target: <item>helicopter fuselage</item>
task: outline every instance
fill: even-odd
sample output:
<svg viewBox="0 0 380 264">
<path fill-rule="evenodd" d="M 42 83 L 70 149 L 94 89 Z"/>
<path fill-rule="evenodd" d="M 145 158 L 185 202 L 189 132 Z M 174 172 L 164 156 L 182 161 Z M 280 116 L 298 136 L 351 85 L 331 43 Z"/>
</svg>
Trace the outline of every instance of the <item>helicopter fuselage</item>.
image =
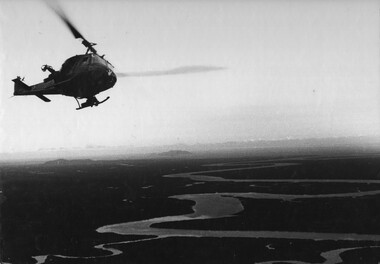
<svg viewBox="0 0 380 264">
<path fill-rule="evenodd" d="M 114 86 L 117 80 L 116 76 L 112 69 L 114 68 L 107 60 L 96 54 L 89 54 L 77 55 L 68 59 L 64 62 L 60 71 L 54 72 L 44 81 L 49 81 L 52 79 L 57 83 L 68 81 L 61 85 L 60 86 L 60 90 L 63 95 L 70 96 L 77 98 L 90 98 L 101 92 L 111 88 Z"/>
</svg>

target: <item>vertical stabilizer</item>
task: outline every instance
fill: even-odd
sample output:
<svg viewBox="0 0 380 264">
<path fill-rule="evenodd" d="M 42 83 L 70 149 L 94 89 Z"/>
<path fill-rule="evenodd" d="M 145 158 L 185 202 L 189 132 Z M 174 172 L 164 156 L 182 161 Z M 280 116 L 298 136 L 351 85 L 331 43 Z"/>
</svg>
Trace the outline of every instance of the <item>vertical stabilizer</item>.
<svg viewBox="0 0 380 264">
<path fill-rule="evenodd" d="M 30 87 L 23 82 L 22 81 L 20 77 L 18 77 L 12 80 L 15 84 L 14 85 L 14 95 L 24 95 L 31 91 L 31 87 Z"/>
</svg>

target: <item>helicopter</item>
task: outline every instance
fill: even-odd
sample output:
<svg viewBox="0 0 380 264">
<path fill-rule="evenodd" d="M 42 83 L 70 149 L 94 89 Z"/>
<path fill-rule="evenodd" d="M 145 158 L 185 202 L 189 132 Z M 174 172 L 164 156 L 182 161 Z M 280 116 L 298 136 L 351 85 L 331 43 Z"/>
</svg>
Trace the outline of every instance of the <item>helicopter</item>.
<svg viewBox="0 0 380 264">
<path fill-rule="evenodd" d="M 110 98 L 108 97 L 101 102 L 94 96 L 113 87 L 117 80 L 116 74 L 113 72 L 114 66 L 104 58 L 104 55 L 100 56 L 94 47 L 96 44 L 90 42 L 78 31 L 65 14 L 62 9 L 57 7 L 53 9 L 56 13 L 68 27 L 76 39 L 82 39 L 82 43 L 87 49 L 86 54 L 76 55 L 71 57 L 66 60 L 59 71 L 54 70 L 50 65 L 44 65 L 40 68 L 43 72 L 47 71 L 51 74 L 41 82 L 30 86 L 24 83 L 22 77 L 18 77 L 12 80 L 14 83 L 14 95 L 19 96 L 34 95 L 46 102 L 51 102 L 45 95 L 52 95 L 59 94 L 76 98 L 78 105 L 78 110 L 88 107 L 97 106 Z M 79 103 L 78 99 L 86 99 L 85 103 Z"/>
<path fill-rule="evenodd" d="M 48 5 L 60 18 L 64 22 L 71 32 L 75 39 L 81 39 L 83 44 L 87 49 L 85 54 L 77 55 L 68 58 L 62 65 L 60 70 L 54 70 L 50 65 L 43 65 L 40 69 L 44 72 L 48 71 L 50 74 L 42 82 L 30 86 L 23 82 L 24 78 L 18 77 L 12 80 L 14 83 L 14 96 L 26 96 L 33 95 L 46 102 L 52 101 L 44 95 L 61 95 L 74 97 L 78 104 L 77 111 L 89 107 L 97 106 L 108 100 L 109 96 L 100 102 L 95 96 L 100 93 L 113 87 L 117 81 L 117 76 L 121 77 L 142 76 L 151 76 L 172 75 L 203 72 L 225 69 L 223 67 L 205 66 L 185 66 L 163 71 L 155 71 L 128 73 L 119 73 L 115 74 L 113 65 L 103 57 L 106 55 L 99 55 L 97 51 L 94 47 L 96 43 L 89 42 L 77 29 L 67 16 L 59 5 L 52 6 L 49 1 Z M 79 99 L 86 99 L 84 103 L 79 103 Z"/>
</svg>

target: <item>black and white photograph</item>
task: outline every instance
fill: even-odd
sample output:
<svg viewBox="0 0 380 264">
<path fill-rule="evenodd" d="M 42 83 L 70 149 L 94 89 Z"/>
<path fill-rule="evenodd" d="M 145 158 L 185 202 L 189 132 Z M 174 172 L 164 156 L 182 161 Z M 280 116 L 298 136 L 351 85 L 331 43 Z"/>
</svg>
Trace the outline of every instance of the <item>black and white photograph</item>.
<svg viewBox="0 0 380 264">
<path fill-rule="evenodd" d="M 235 0 L 0 0 L 0 264 L 7 264 L 249 264 L 299 264 L 380 263 L 380 0 Z"/>
</svg>

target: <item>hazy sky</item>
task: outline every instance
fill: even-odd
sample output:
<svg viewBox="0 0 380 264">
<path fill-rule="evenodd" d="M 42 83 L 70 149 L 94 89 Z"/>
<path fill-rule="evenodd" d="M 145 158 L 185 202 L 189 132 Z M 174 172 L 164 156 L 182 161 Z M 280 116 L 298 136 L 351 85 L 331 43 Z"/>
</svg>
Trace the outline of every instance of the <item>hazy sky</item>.
<svg viewBox="0 0 380 264">
<path fill-rule="evenodd" d="M 112 97 L 102 106 L 76 111 L 77 104 L 73 98 L 57 95 L 48 97 L 53 101 L 47 104 L 34 96 L 9 98 L 13 93 L 13 77 L 24 76 L 26 84 L 36 84 L 48 75 L 39 69 L 44 63 L 59 69 L 67 57 L 86 52 L 84 48 L 59 19 L 42 1 L 18 1 L 2 0 L 0 4 L 1 29 L 0 54 L 1 67 L 0 78 L 0 152 L 14 152 L 46 148 L 125 145 L 142 146 L 182 143 L 186 144 L 242 140 L 368 135 L 380 135 L 380 101 L 379 62 L 380 38 L 379 1 L 285 1 L 164 1 L 60 1 L 63 8 L 80 31 L 89 41 L 99 43 L 96 47 L 115 67 L 117 72 L 157 71 L 186 66 L 201 66 L 224 67 L 224 70 L 169 76 L 119 78 L 114 88 L 97 96 L 100 101 L 107 96 Z"/>
</svg>

